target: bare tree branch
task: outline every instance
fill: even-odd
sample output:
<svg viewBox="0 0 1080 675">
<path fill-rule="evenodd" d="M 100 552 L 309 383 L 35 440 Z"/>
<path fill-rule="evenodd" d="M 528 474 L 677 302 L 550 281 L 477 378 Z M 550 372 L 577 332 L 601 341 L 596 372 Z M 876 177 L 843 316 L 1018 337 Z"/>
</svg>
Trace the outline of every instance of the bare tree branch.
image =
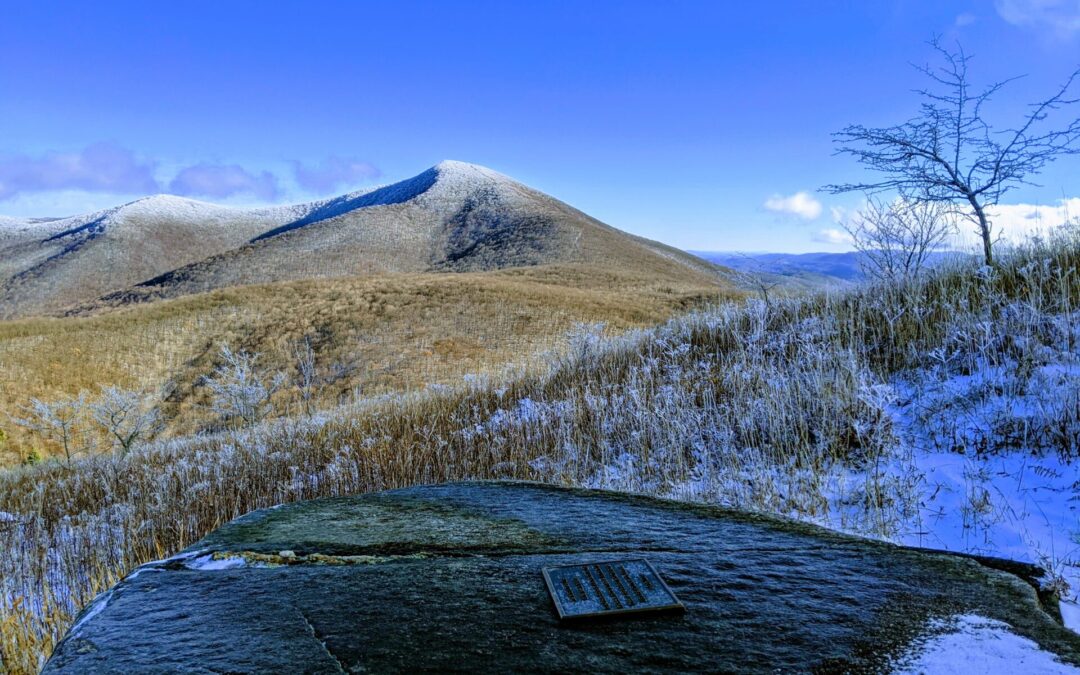
<svg viewBox="0 0 1080 675">
<path fill-rule="evenodd" d="M 80 438 L 85 439 L 83 426 L 86 403 L 86 393 L 81 393 L 76 397 L 68 397 L 52 402 L 45 402 L 38 399 L 31 399 L 29 406 L 22 407 L 25 418 L 12 418 L 15 423 L 36 433 L 45 440 L 57 443 L 63 451 L 68 464 L 76 454 L 86 448 L 78 444 Z"/>
<path fill-rule="evenodd" d="M 995 95 L 1018 78 L 999 81 L 976 91 L 968 80 L 969 57 L 958 44 L 954 51 L 946 48 L 936 39 L 930 43 L 944 63 L 941 67 L 915 66 L 936 87 L 915 92 L 922 98 L 919 115 L 901 124 L 880 129 L 853 124 L 834 134 L 838 154 L 848 154 L 872 171 L 883 175 L 882 180 L 828 185 L 822 188 L 832 193 L 859 191 L 874 195 L 892 191 L 919 195 L 922 200 L 960 205 L 977 228 L 987 265 L 993 263 L 994 232 L 987 210 L 998 203 L 1005 194 L 1019 186 L 1032 184 L 1029 180 L 1062 155 L 1080 153 L 1080 118 L 1075 117 L 1062 126 L 1045 127 L 1050 115 L 1077 104 L 1080 98 L 1068 95 L 1080 76 L 1078 67 L 1052 96 L 1030 105 L 1030 111 L 1016 128 L 997 130 L 984 118 L 984 108 Z"/>
<path fill-rule="evenodd" d="M 126 454 L 138 443 L 152 439 L 156 435 L 164 428 L 163 420 L 152 399 L 142 393 L 110 386 L 102 388 L 99 397 L 88 406 L 92 419 L 113 439 L 114 445 L 121 453 Z"/>
<path fill-rule="evenodd" d="M 228 345 L 222 345 L 219 355 L 222 362 L 212 374 L 203 378 L 202 382 L 210 391 L 212 399 L 211 408 L 225 421 L 251 426 L 263 420 L 272 411 L 271 398 L 285 383 L 287 378 L 283 372 L 271 373 L 258 366 L 260 356 L 243 351 L 234 352 Z"/>
<path fill-rule="evenodd" d="M 940 248 L 955 229 L 954 220 L 947 203 L 901 198 L 888 202 L 868 196 L 867 204 L 851 221 L 843 226 L 851 236 L 854 246 L 860 253 L 860 265 L 867 276 L 879 279 L 904 280 L 913 278 L 926 268 L 934 251 Z"/>
</svg>

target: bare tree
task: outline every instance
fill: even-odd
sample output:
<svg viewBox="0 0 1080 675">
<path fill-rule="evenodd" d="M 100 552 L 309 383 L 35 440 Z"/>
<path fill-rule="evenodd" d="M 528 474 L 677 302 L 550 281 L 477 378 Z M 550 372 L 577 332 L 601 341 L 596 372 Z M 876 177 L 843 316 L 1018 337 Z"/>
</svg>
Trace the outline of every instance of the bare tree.
<svg viewBox="0 0 1080 675">
<path fill-rule="evenodd" d="M 320 368 L 316 362 L 316 354 L 309 337 L 305 337 L 302 341 L 295 343 L 292 348 L 297 374 L 295 383 L 303 403 L 305 414 L 311 414 L 313 409 L 313 402 L 316 391 L 322 387 L 332 385 L 349 378 L 360 369 L 355 357 L 347 356 L 329 363 Z"/>
<path fill-rule="evenodd" d="M 203 383 L 210 389 L 212 397 L 211 409 L 227 421 L 235 421 L 245 425 L 254 425 L 266 417 L 271 411 L 271 398 L 286 383 L 285 373 L 271 373 L 258 366 L 259 355 L 242 351 L 234 352 L 226 345 L 222 345 L 219 355 L 223 363 L 216 368 L 212 374 L 203 378 Z"/>
<path fill-rule="evenodd" d="M 326 384 L 334 384 L 342 380 L 347 379 L 360 370 L 359 365 L 354 357 L 346 357 L 339 360 L 332 362 L 321 377 L 321 381 Z"/>
<path fill-rule="evenodd" d="M 301 342 L 297 343 L 293 349 L 297 372 L 297 386 L 300 392 L 306 414 L 311 414 L 311 401 L 318 378 L 315 354 L 310 338 L 306 338 Z"/>
<path fill-rule="evenodd" d="M 950 207 L 940 202 L 900 198 L 888 201 L 869 196 L 865 206 L 843 227 L 850 235 L 855 248 L 860 252 L 860 268 L 870 277 L 886 280 L 903 280 L 915 277 L 927 266 L 931 254 L 941 247 L 955 228 Z"/>
<path fill-rule="evenodd" d="M 721 278 L 733 282 L 738 286 L 752 289 L 760 293 L 766 306 L 771 307 L 770 292 L 781 285 L 781 281 L 777 275 L 767 272 L 760 263 L 747 256 L 739 254 L 746 260 L 741 270 L 730 266 L 721 274 Z"/>
<path fill-rule="evenodd" d="M 993 264 L 992 245 L 995 237 L 987 211 L 1010 190 L 1025 183 L 1058 157 L 1079 152 L 1080 118 L 1071 119 L 1066 125 L 1048 129 L 1044 123 L 1053 113 L 1080 101 L 1069 96 L 1069 90 L 1080 75 L 1079 67 L 1052 96 L 1034 104 L 1014 128 L 997 129 L 987 121 L 983 110 L 997 92 L 1017 78 L 1000 81 L 981 89 L 974 89 L 968 78 L 969 57 L 958 44 L 955 52 L 946 48 L 936 39 L 929 42 L 945 62 L 941 67 L 916 67 L 931 80 L 930 88 L 917 91 L 922 99 L 920 114 L 908 121 L 892 127 L 874 128 L 852 124 L 833 136 L 841 154 L 849 154 L 870 169 L 885 175 L 877 182 L 826 185 L 825 190 L 835 193 L 854 191 L 877 193 L 895 190 L 961 206 L 965 216 L 973 222 L 982 241 L 986 264 Z"/>
<path fill-rule="evenodd" d="M 12 418 L 13 422 L 36 433 L 45 440 L 55 442 L 62 448 L 67 462 L 70 463 L 74 455 L 83 449 L 78 443 L 82 428 L 86 402 L 85 391 L 76 397 L 66 397 L 54 402 L 48 403 L 35 398 L 30 400 L 30 406 L 21 406 L 26 418 Z"/>
<path fill-rule="evenodd" d="M 139 392 L 112 387 L 103 387 L 99 397 L 88 406 L 93 420 L 113 439 L 115 445 L 123 454 L 127 454 L 135 444 L 150 439 L 162 430 L 163 422 L 160 413 L 149 397 Z"/>
</svg>

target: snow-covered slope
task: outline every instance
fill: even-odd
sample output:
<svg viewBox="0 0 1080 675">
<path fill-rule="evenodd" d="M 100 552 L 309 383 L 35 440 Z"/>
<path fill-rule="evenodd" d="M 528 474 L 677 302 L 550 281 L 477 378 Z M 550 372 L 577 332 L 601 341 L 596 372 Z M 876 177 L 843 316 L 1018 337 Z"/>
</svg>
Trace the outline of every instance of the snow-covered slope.
<svg viewBox="0 0 1080 675">
<path fill-rule="evenodd" d="M 269 227 L 305 212 L 303 207 L 250 210 L 235 209 L 168 195 L 156 195 L 107 210 L 79 216 L 41 222 L 20 221 L 3 227 L 0 237 L 0 317 L 62 307 L 71 303 L 90 299 L 162 272 L 238 246 Z"/>
<path fill-rule="evenodd" d="M 12 223 L 0 231 L 0 318 L 61 310 L 101 299 L 110 304 L 169 297 L 236 285 L 387 272 L 478 271 L 551 264 L 586 264 L 621 267 L 655 273 L 658 280 L 690 277 L 711 284 L 711 267 L 699 259 L 672 248 L 620 232 L 555 199 L 489 169 L 461 162 L 445 161 L 412 178 L 393 184 L 307 204 L 252 210 L 236 209 L 165 195 L 149 197 L 110 210 L 38 224 Z"/>
</svg>

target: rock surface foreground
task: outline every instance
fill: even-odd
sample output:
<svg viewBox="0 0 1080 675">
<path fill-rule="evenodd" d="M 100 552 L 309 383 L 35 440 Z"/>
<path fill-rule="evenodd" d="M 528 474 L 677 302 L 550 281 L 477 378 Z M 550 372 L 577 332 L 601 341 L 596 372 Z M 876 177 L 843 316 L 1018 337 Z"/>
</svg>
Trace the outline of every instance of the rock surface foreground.
<svg viewBox="0 0 1080 675">
<path fill-rule="evenodd" d="M 747 513 L 618 494 L 499 482 L 452 484 L 306 502 L 253 512 L 224 526 L 177 557 L 141 567 L 88 608 L 46 665 L 45 672 L 153 672 L 638 671 L 881 671 L 936 618 L 971 612 L 1004 622 L 1065 662 L 1080 663 L 1080 637 L 1060 626 L 1031 583 L 1001 568 L 1034 578 L 1037 568 L 901 547 L 844 536 L 814 527 Z M 557 620 L 541 574 L 542 566 L 643 556 L 652 562 L 688 609 L 684 614 L 564 626 Z"/>
</svg>

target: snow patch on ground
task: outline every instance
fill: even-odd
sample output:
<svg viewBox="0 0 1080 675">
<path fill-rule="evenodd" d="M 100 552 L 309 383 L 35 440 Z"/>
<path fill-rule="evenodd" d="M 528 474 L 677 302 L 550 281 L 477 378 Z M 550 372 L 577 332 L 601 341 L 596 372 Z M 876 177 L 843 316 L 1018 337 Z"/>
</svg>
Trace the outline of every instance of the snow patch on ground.
<svg viewBox="0 0 1080 675">
<path fill-rule="evenodd" d="M 884 409 L 890 419 L 895 440 L 887 455 L 871 467 L 839 469 L 830 490 L 828 515 L 815 520 L 828 527 L 866 535 L 866 492 L 859 485 L 887 486 L 894 501 L 887 510 L 894 522 L 869 533 L 901 544 L 1008 558 L 1038 565 L 1050 573 L 1049 583 L 1061 594 L 1066 625 L 1080 633 L 1080 472 L 1075 443 L 1080 434 L 1077 413 L 1080 396 L 1080 357 L 1074 348 L 1080 333 L 1080 313 L 1046 320 L 1042 344 L 1024 344 L 1019 330 L 1010 337 L 1028 354 L 1027 361 L 988 363 L 976 360 L 974 367 L 957 367 L 950 351 L 930 355 L 931 365 L 923 370 L 907 373 L 889 383 Z"/>
<path fill-rule="evenodd" d="M 152 573 L 156 573 L 164 571 L 164 569 L 153 564 L 148 565 L 144 565 L 137 568 L 125 577 L 124 580 L 129 581 L 135 579 L 143 574 Z"/>
<path fill-rule="evenodd" d="M 205 571 L 210 571 L 240 568 L 246 567 L 247 563 L 242 557 L 236 556 L 232 556 L 220 558 L 215 558 L 213 554 L 207 554 L 191 559 L 185 563 L 185 567 L 192 570 Z"/>
<path fill-rule="evenodd" d="M 917 476 L 918 508 L 897 538 L 901 543 L 1011 558 L 1040 565 L 1053 574 L 1064 598 L 1075 601 L 1080 590 L 1080 473 L 1076 456 L 1062 456 L 1061 450 L 1071 445 L 1076 404 L 1080 397 L 1080 369 L 1076 354 L 1067 348 L 1050 355 L 1026 377 L 1016 377 L 1016 364 L 987 365 L 968 374 L 940 376 L 933 382 L 929 374 L 923 374 L 919 383 L 897 382 L 898 402 L 890 411 L 902 453 L 910 466 L 894 465 L 903 474 Z M 1048 438 L 1043 429 L 1055 431 L 1060 437 Z M 1069 318 L 1073 331 L 1079 323 L 1075 315 Z"/>
<path fill-rule="evenodd" d="M 1059 604 L 1064 624 L 1070 629 L 1075 632 L 1080 633 L 1080 605 L 1073 601 L 1066 601 L 1062 600 Z"/>
<path fill-rule="evenodd" d="M 1058 586 L 1064 597 L 1075 601 L 1080 585 L 1080 496 L 1075 462 L 1064 462 L 1056 456 L 1038 457 L 1016 453 L 999 456 L 976 457 L 944 452 L 915 452 L 884 467 L 888 481 L 904 482 L 912 489 L 907 514 L 898 516 L 891 540 L 901 544 L 1008 558 L 1040 565 L 1069 587 Z M 846 513 L 845 498 L 835 498 L 833 511 L 823 524 L 839 529 L 851 529 L 851 523 L 857 522 L 857 514 Z"/>
<path fill-rule="evenodd" d="M 931 636 L 917 641 L 894 665 L 894 673 L 1024 673 L 1028 675 L 1069 673 L 1080 674 L 1080 669 L 1061 663 L 1050 653 L 1043 650 L 1034 642 L 1012 632 L 1006 623 L 970 614 L 953 617 L 946 621 L 936 620 L 929 627 Z"/>
<path fill-rule="evenodd" d="M 67 634 L 73 638 L 78 637 L 83 626 L 107 607 L 114 592 L 111 589 L 99 595 L 95 598 L 84 612 L 81 617 L 72 627 Z"/>
</svg>

